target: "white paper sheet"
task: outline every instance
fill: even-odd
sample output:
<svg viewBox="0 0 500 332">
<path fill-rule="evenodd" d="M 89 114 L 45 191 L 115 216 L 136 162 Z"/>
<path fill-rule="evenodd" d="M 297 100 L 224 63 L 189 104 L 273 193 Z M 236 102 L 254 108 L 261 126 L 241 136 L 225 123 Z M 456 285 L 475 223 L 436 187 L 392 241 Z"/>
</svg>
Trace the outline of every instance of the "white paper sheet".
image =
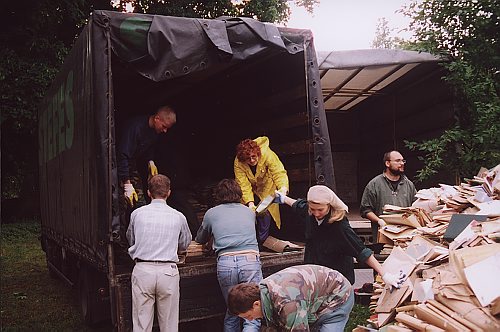
<svg viewBox="0 0 500 332">
<path fill-rule="evenodd" d="M 417 301 L 420 303 L 422 303 L 428 300 L 434 300 L 434 295 L 432 287 L 433 279 L 421 279 L 419 278 L 415 280 L 414 285 L 414 289 L 412 294 L 411 301 Z"/>
<path fill-rule="evenodd" d="M 498 277 L 500 274 L 500 252 L 487 258 L 464 269 L 464 273 L 471 288 L 481 304 L 484 307 L 488 305 L 500 295 L 500 282 L 498 282 Z"/>
<path fill-rule="evenodd" d="M 395 274 L 397 274 L 401 271 L 408 277 L 413 270 L 416 265 L 416 260 L 405 252 L 402 248 L 398 246 L 393 248 L 392 252 L 382 265 L 385 271 Z"/>
<path fill-rule="evenodd" d="M 477 205 L 477 206 L 480 210 L 476 214 L 487 215 L 490 217 L 500 216 L 500 200 L 493 200 L 491 201 L 478 204 Z"/>
</svg>

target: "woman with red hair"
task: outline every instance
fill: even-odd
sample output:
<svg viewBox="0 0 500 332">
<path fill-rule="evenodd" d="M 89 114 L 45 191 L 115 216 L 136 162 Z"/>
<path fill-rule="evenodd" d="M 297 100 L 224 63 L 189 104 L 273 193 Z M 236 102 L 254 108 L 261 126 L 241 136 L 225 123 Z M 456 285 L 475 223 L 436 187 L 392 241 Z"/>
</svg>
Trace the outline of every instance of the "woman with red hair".
<svg viewBox="0 0 500 332">
<path fill-rule="evenodd" d="M 269 139 L 264 136 L 253 139 L 245 139 L 238 144 L 236 151 L 236 157 L 234 161 L 234 169 L 235 177 L 242 190 L 242 203 L 255 210 L 256 203 L 267 196 L 272 195 L 278 190 L 284 194 L 288 193 L 289 183 L 287 173 L 282 163 L 276 154 L 269 147 Z M 281 224 L 279 209 L 278 204 L 273 204 L 268 208 L 267 213 L 257 216 L 257 237 L 259 243 L 263 243 L 269 235 L 270 223 L 272 218 L 279 229 Z"/>
</svg>

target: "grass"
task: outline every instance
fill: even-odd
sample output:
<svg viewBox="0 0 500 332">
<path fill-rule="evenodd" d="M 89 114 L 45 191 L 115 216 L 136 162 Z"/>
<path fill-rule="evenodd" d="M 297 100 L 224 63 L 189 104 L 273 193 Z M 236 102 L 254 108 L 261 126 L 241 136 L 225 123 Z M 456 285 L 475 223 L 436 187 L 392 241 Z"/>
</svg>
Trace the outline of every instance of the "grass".
<svg viewBox="0 0 500 332">
<path fill-rule="evenodd" d="M 348 323 L 346 325 L 345 331 L 351 331 L 359 325 L 364 326 L 366 326 L 367 320 L 369 318 L 370 314 L 368 306 L 358 305 L 360 304 L 355 304 L 350 314 Z"/>
<path fill-rule="evenodd" d="M 0 307 L 0 330 L 5 332 L 14 331 L 109 331 L 111 327 L 102 327 L 98 329 L 91 329 L 86 327 L 80 315 L 76 292 L 61 281 L 51 278 L 46 265 L 45 254 L 42 249 L 38 238 L 40 234 L 40 224 L 33 222 L 26 223 L 4 224 L 1 228 L 0 282 L 1 286 Z M 368 307 L 356 304 L 351 312 L 349 321 L 346 327 L 346 331 L 350 331 L 358 325 L 365 325 L 369 312 Z"/>
<path fill-rule="evenodd" d="M 46 264 L 45 257 L 38 238 L 40 234 L 40 224 L 32 222 L 27 223 L 7 224 L 1 225 L 1 258 L 0 262 L 1 294 L 0 305 L 1 331 L 95 331 L 85 327 L 79 313 L 77 300 L 73 290 L 61 281 L 50 278 Z"/>
</svg>

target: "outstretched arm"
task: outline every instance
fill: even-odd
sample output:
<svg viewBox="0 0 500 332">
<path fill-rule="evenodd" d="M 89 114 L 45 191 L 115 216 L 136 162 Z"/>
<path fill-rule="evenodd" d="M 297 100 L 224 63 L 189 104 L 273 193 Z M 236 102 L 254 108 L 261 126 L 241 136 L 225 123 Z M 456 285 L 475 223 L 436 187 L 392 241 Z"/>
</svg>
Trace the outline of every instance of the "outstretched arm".
<svg viewBox="0 0 500 332">
<path fill-rule="evenodd" d="M 279 190 L 275 191 L 275 202 L 279 203 L 280 204 L 285 204 L 290 206 L 290 207 L 298 200 L 289 197 L 281 191 L 277 191 Z"/>
<path fill-rule="evenodd" d="M 382 266 L 375 258 L 373 254 L 365 261 L 367 265 L 373 268 L 376 272 L 380 274 L 384 282 L 388 288 L 392 291 L 392 287 L 396 288 L 400 288 L 406 277 L 401 270 L 398 274 L 394 274 L 384 270 Z"/>
</svg>

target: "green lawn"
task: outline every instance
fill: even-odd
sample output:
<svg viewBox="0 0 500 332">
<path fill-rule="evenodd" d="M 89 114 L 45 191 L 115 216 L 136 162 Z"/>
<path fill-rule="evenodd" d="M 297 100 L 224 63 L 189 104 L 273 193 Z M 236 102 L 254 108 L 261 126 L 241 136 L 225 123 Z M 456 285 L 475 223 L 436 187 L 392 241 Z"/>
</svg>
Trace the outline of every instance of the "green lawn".
<svg viewBox="0 0 500 332">
<path fill-rule="evenodd" d="M 1 258 L 0 265 L 1 276 L 1 297 L 0 302 L 2 331 L 93 331 L 85 327 L 79 314 L 77 301 L 72 289 L 59 280 L 50 279 L 44 253 L 39 242 L 40 228 L 39 223 L 19 223 L 1 225 Z"/>
<path fill-rule="evenodd" d="M 98 329 L 86 328 L 79 314 L 77 298 L 75 292 L 61 281 L 50 278 L 47 268 L 44 253 L 39 242 L 40 227 L 38 223 L 18 223 L 1 225 L 1 247 L 0 274 L 1 294 L 0 298 L 1 322 L 1 331 L 108 331 L 111 327 L 102 327 Z M 350 317 L 346 330 L 350 331 L 359 324 L 363 325 L 368 317 L 370 312 L 366 306 L 355 305 Z"/>
</svg>

